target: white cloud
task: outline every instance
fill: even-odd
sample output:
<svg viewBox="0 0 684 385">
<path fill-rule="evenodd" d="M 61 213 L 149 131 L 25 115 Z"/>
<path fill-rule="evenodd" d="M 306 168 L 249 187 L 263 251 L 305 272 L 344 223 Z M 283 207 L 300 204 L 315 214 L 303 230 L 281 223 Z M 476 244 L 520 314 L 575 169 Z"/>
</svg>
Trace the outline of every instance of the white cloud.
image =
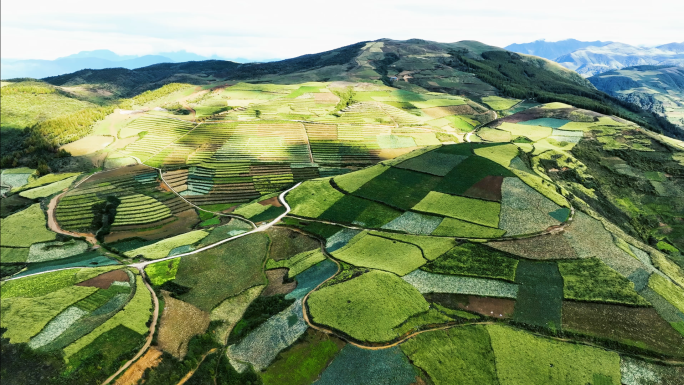
<svg viewBox="0 0 684 385">
<path fill-rule="evenodd" d="M 113 2 L 75 1 L 8 1 L 1 2 L 0 55 L 4 58 L 31 58 L 52 59 L 85 50 L 110 49 L 120 54 L 146 54 L 185 49 L 199 54 L 258 59 L 291 57 L 330 49 L 364 40 L 372 40 L 384 37 L 396 39 L 418 38 L 447 42 L 469 39 L 499 46 L 527 42 L 543 38 L 550 41 L 572 38 L 583 40 L 611 40 L 637 45 L 655 45 L 684 40 L 684 29 L 681 19 L 684 7 L 679 0 L 653 0 L 648 6 L 632 7 L 623 1 L 607 0 L 580 0 L 562 3 L 536 0 L 469 2 L 423 0 L 419 2 L 398 0 L 388 1 L 348 0 L 344 2 L 308 1 L 218 1 L 184 2 L 125 0 Z"/>
</svg>

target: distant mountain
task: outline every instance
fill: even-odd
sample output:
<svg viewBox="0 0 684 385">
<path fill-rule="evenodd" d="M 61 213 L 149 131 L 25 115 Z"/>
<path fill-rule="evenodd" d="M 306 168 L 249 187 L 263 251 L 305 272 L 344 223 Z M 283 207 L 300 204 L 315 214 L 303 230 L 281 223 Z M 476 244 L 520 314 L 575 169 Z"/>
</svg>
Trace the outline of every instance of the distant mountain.
<svg viewBox="0 0 684 385">
<path fill-rule="evenodd" d="M 633 66 L 652 65 L 671 65 L 684 66 L 684 43 L 673 43 L 651 48 L 637 47 L 621 43 L 613 43 L 600 47 L 590 46 L 556 58 L 555 61 L 568 68 L 577 72 L 581 75 L 587 77 L 609 71 Z"/>
<path fill-rule="evenodd" d="M 622 100 L 635 104 L 644 109 L 655 113 L 666 118 L 672 123 L 684 130 L 684 68 L 675 66 L 666 67 L 646 66 L 636 66 L 606 72 L 587 78 L 596 88 Z"/>
<path fill-rule="evenodd" d="M 24 78 L 43 78 L 71 73 L 85 69 L 97 69 L 118 68 L 135 69 L 161 63 L 171 63 L 212 60 L 224 60 L 224 58 L 213 55 L 209 57 L 203 56 L 183 50 L 174 52 L 163 52 L 158 54 L 141 56 L 129 55 L 119 55 L 109 50 L 95 50 L 81 52 L 53 60 L 33 60 L 1 59 L 1 79 Z M 239 63 L 255 62 L 256 61 L 243 58 L 235 58 L 229 60 Z M 260 60 L 260 62 L 269 62 L 276 59 Z"/>
<path fill-rule="evenodd" d="M 516 44 L 512 44 L 504 48 L 510 51 L 542 57 L 550 60 L 554 60 L 559 57 L 577 50 L 591 46 L 601 47 L 611 43 L 611 42 L 596 41 L 590 42 L 581 41 L 574 39 L 568 39 L 560 41 L 554 42 L 549 42 L 542 40 L 538 40 L 530 43 Z"/>
</svg>

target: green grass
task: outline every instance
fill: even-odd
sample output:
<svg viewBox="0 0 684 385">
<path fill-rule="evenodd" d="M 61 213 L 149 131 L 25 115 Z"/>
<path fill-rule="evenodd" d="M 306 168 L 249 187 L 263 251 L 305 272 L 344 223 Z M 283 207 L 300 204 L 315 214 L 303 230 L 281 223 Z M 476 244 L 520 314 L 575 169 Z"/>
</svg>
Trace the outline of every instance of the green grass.
<svg viewBox="0 0 684 385">
<path fill-rule="evenodd" d="M 33 180 L 29 181 L 29 183 L 21 187 L 21 190 L 27 190 L 33 188 L 42 186 L 63 180 L 75 176 L 80 175 L 80 173 L 61 173 L 59 174 L 51 174 L 45 175 Z M 9 173 L 7 172 L 11 170 L 5 170 L 4 173 Z M 27 171 L 35 171 L 30 169 Z"/>
<path fill-rule="evenodd" d="M 431 151 L 412 158 L 395 165 L 400 168 L 439 176 L 444 176 L 455 167 L 464 160 L 468 156 L 441 153 L 436 151 Z"/>
<path fill-rule="evenodd" d="M 465 117 L 455 116 L 448 116 L 443 119 L 447 119 L 450 123 L 451 126 L 463 132 L 469 132 L 473 130 L 475 126 L 479 125 L 479 122 L 469 119 Z"/>
<path fill-rule="evenodd" d="M 554 341 L 535 336 L 506 326 L 490 325 L 486 327 L 491 339 L 491 343 L 496 359 L 496 370 L 500 384 L 505 385 L 540 384 L 595 384 L 593 377 L 597 374 L 610 378 L 610 382 L 603 382 L 613 385 L 619 385 L 621 376 L 620 367 L 620 357 L 617 353 L 583 345 Z"/>
<path fill-rule="evenodd" d="M 181 259 L 179 258 L 174 259 L 150 264 L 144 269 L 151 283 L 155 286 L 159 286 L 168 281 L 175 279 L 179 264 Z"/>
<path fill-rule="evenodd" d="M 338 200 L 330 207 L 318 217 L 320 219 L 334 222 L 351 223 L 366 209 L 373 205 L 379 205 L 372 201 L 354 196 L 355 195 L 345 195 L 340 199 Z"/>
<path fill-rule="evenodd" d="M 495 129 L 487 127 L 483 127 L 477 131 L 477 136 L 488 142 L 509 142 L 512 140 L 511 133 L 507 131 Z"/>
<path fill-rule="evenodd" d="M 411 209 L 417 211 L 441 215 L 458 219 L 490 227 L 497 228 L 499 221 L 499 214 L 501 207 L 500 203 L 445 194 L 433 191 L 430 191 L 427 196 Z"/>
<path fill-rule="evenodd" d="M 360 170 L 334 177 L 333 180 L 341 189 L 349 193 L 352 193 L 369 181 L 386 171 L 388 167 L 382 164 L 379 164 Z"/>
<path fill-rule="evenodd" d="M 516 282 L 519 286 L 514 315 L 514 321 L 542 327 L 557 328 L 561 325 L 561 312 L 563 296 L 563 280 L 555 262 L 534 262 L 523 259 L 518 262 L 516 273 Z"/>
<path fill-rule="evenodd" d="M 684 314 L 684 291 L 675 285 L 670 281 L 657 274 L 652 274 L 649 280 L 649 287 L 659 294 Z"/>
<path fill-rule="evenodd" d="M 177 270 L 176 277 L 172 282 L 190 289 L 187 293 L 177 296 L 182 300 L 194 305 L 205 311 L 209 311 L 228 297 L 235 295 L 247 288 L 265 282 L 262 271 L 262 264 L 266 256 L 268 245 L 268 237 L 262 233 L 254 233 L 199 253 L 183 257 Z"/>
<path fill-rule="evenodd" d="M 453 248 L 437 259 L 423 266 L 421 269 L 433 273 L 460 275 L 488 278 L 502 279 L 510 281 L 514 281 L 516 268 L 518 264 L 518 260 L 508 253 L 499 251 L 481 244 L 471 243 L 464 243 Z"/>
<path fill-rule="evenodd" d="M 92 343 L 103 334 L 115 328 L 120 325 L 124 326 L 141 335 L 145 335 L 150 332 L 146 324 L 151 315 L 152 305 L 151 295 L 144 284 L 142 277 L 136 276 L 136 290 L 134 295 L 130 302 L 119 312 L 111 318 L 88 334 L 75 341 L 64 349 L 65 356 L 67 359 L 80 351 L 84 348 Z"/>
<path fill-rule="evenodd" d="M 172 249 L 186 245 L 191 245 L 205 238 L 209 233 L 199 230 L 186 233 L 162 240 L 158 242 L 125 252 L 125 255 L 132 258 L 141 255 L 147 259 L 158 259 L 166 257 Z"/>
<path fill-rule="evenodd" d="M 447 236 L 464 238 L 487 239 L 500 238 L 505 234 L 505 230 L 496 229 L 452 218 L 445 218 L 431 234 L 435 236 Z"/>
<path fill-rule="evenodd" d="M 332 187 L 328 179 L 323 180 L 314 180 L 305 182 L 297 188 L 291 191 L 286 195 L 286 199 L 292 208 L 291 214 L 306 217 L 316 218 L 328 209 L 337 201 L 341 199 L 344 195 Z"/>
<path fill-rule="evenodd" d="M 103 267 L 101 268 L 95 268 L 73 269 L 57 271 L 5 282 L 0 286 L 0 296 L 4 299 L 15 297 L 40 297 L 50 293 L 70 286 L 109 271 L 116 269 L 116 267 Z"/>
<path fill-rule="evenodd" d="M 26 209 L 0 220 L 0 246 L 28 247 L 33 243 L 50 241 L 56 239 L 56 234 L 48 230 L 46 226 L 47 222 L 44 214 L 40 207 L 40 204 L 34 204 Z"/>
<path fill-rule="evenodd" d="M 380 228 L 403 214 L 402 212 L 383 204 L 375 202 L 372 202 L 354 219 L 353 224 L 369 228 Z"/>
<path fill-rule="evenodd" d="M 448 173 L 434 190 L 442 193 L 454 195 L 461 195 L 476 183 L 486 176 L 505 176 L 503 177 L 515 176 L 512 172 L 494 161 L 478 156 L 472 156 L 462 162 Z M 470 148 L 465 146 L 461 148 L 470 150 Z M 455 150 L 462 145 L 448 146 L 453 147 L 458 146 Z"/>
<path fill-rule="evenodd" d="M 429 306 L 421 294 L 414 288 L 392 273 L 377 271 L 371 271 L 353 279 L 315 291 L 309 297 L 307 304 L 314 323 L 326 325 L 342 332 L 359 341 L 378 342 L 390 341 L 398 336 L 392 329 L 400 324 L 410 317 L 428 310 Z"/>
<path fill-rule="evenodd" d="M 505 167 L 509 167 L 512 160 L 519 155 L 520 152 L 518 146 L 511 144 L 506 144 L 502 145 L 496 145 L 483 147 L 474 149 L 475 154 L 480 156 L 491 160 Z"/>
<path fill-rule="evenodd" d="M 342 341 L 334 337 L 321 333 L 312 332 L 311 329 L 297 343 L 285 351 L 280 353 L 276 359 L 261 375 L 264 385 L 276 384 L 281 385 L 299 385 L 310 384 L 315 381 L 320 374 L 341 349 Z"/>
<path fill-rule="evenodd" d="M 326 259 L 325 255 L 321 251 L 322 250 L 318 249 L 303 252 L 284 260 L 276 261 L 269 259 L 266 265 L 266 269 L 285 268 L 289 268 L 288 277 L 291 278 L 304 271 L 310 267 Z"/>
<path fill-rule="evenodd" d="M 384 232 L 371 232 L 372 235 L 376 235 L 385 238 L 395 239 L 396 240 L 413 244 L 417 246 L 422 250 L 424 259 L 431 261 L 436 259 L 455 246 L 455 240 L 448 238 L 427 236 L 403 234 Z"/>
<path fill-rule="evenodd" d="M 513 137 L 523 136 L 529 139 L 534 142 L 538 141 L 552 135 L 553 129 L 550 127 L 532 126 L 520 124 L 504 122 L 495 128 L 506 131 L 510 132 Z"/>
<path fill-rule="evenodd" d="M 436 107 L 454 106 L 467 104 L 464 100 L 452 99 L 432 99 L 425 101 L 416 101 L 411 103 L 415 106 L 420 109 Z"/>
<path fill-rule="evenodd" d="M 70 186 L 75 180 L 78 176 L 72 176 L 72 177 L 65 179 L 43 186 L 34 188 L 30 190 L 26 190 L 20 193 L 20 196 L 31 199 L 44 198 L 62 191 Z"/>
<path fill-rule="evenodd" d="M 550 182 L 539 177 L 526 172 L 514 169 L 512 170 L 515 175 L 528 185 L 541 193 L 555 203 L 562 207 L 568 207 L 570 206 L 567 200 L 560 194 L 556 190 L 556 186 Z"/>
<path fill-rule="evenodd" d="M 9 339 L 11 343 L 28 342 L 30 338 L 37 334 L 44 328 L 46 324 L 66 308 L 97 291 L 97 288 L 89 287 L 71 286 L 70 279 L 74 277 L 74 272 L 70 270 L 70 276 L 65 279 L 63 274 L 53 273 L 44 274 L 53 276 L 52 281 L 44 280 L 47 288 L 53 288 L 52 290 L 44 291 L 41 296 L 35 295 L 24 297 L 14 297 L 6 296 L 3 289 L 2 295 L 0 317 L 0 327 L 8 329 L 2 336 Z M 60 287 L 53 282 L 59 278 L 63 281 L 69 282 L 69 287 Z M 12 282 L 24 281 L 32 278 L 26 278 Z M 6 282 L 2 288 L 5 289 Z"/>
<path fill-rule="evenodd" d="M 404 210 L 408 210 L 425 197 L 442 178 L 418 172 L 393 167 L 386 171 L 370 181 L 354 192 L 355 195 L 365 198 L 382 202 L 394 207 Z"/>
<path fill-rule="evenodd" d="M 0 263 L 19 263 L 26 262 L 27 258 L 28 258 L 29 248 L 12 248 L 0 247 Z"/>
<path fill-rule="evenodd" d="M 21 94 L 5 95 L 2 96 L 1 118 L 2 122 L 1 126 L 3 131 L 10 128 L 22 129 L 41 121 L 81 110 L 85 108 L 94 106 L 93 104 L 65 96 L 59 93 L 42 94 L 20 93 Z"/>
<path fill-rule="evenodd" d="M 405 275 L 426 263 L 422 255 L 421 249 L 414 245 L 406 243 L 379 237 L 365 233 L 361 233 L 354 238 L 344 247 L 333 252 L 333 256 L 338 259 L 356 266 L 368 267 L 392 272 L 399 275 Z"/>
<path fill-rule="evenodd" d="M 512 99 L 495 96 L 487 96 L 482 98 L 482 102 L 486 104 L 491 108 L 495 110 L 506 110 L 512 107 L 520 101 L 519 99 Z"/>
<path fill-rule="evenodd" d="M 558 267 L 564 281 L 564 298 L 580 301 L 590 301 L 625 304 L 640 306 L 649 306 L 648 302 L 635 291 L 634 284 L 608 266 L 598 258 L 587 258 L 578 260 L 558 261 Z"/>
<path fill-rule="evenodd" d="M 424 370 L 436 385 L 445 384 L 461 384 L 465 385 L 499 384 L 496 372 L 496 362 L 489 335 L 484 326 L 474 325 L 430 332 L 420 334 L 400 345 L 403 352 L 409 357 L 413 364 Z"/>
</svg>

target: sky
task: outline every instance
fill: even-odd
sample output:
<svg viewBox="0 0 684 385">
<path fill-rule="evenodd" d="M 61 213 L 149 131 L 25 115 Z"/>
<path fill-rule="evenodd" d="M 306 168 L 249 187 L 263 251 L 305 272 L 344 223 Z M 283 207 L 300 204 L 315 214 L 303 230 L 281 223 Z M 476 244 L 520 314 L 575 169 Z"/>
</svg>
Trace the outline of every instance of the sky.
<svg viewBox="0 0 684 385">
<path fill-rule="evenodd" d="M 623 0 L 576 0 L 569 2 L 553 2 L 546 0 L 433 1 L 371 0 L 324 1 L 292 0 L 227 1 L 203 0 L 198 2 L 126 0 L 109 1 L 53 0 L 3 0 L 0 4 L 0 57 L 4 59 L 54 59 L 86 50 L 109 49 L 121 55 L 141 55 L 183 50 L 207 56 L 216 55 L 227 58 L 246 58 L 251 60 L 282 59 L 328 50 L 362 41 L 388 38 L 401 40 L 415 38 L 445 42 L 475 40 L 501 47 L 514 43 L 523 43 L 543 39 L 554 41 L 566 39 L 616 41 L 628 44 L 652 46 L 684 40 L 684 2 L 680 0 L 651 0 L 633 7 Z"/>
</svg>

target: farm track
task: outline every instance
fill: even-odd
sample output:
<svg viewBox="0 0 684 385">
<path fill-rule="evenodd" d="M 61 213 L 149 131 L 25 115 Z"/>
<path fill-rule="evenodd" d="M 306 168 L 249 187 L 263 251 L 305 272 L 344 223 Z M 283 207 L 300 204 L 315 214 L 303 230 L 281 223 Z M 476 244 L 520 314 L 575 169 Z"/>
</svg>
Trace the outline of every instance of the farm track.
<svg viewBox="0 0 684 385">
<path fill-rule="evenodd" d="M 206 358 L 207 357 L 212 354 L 213 354 L 219 350 L 217 348 L 213 348 L 204 354 L 200 360 L 198 361 L 197 366 L 185 375 L 177 384 L 178 385 L 182 385 L 190 379 L 201 365 Z"/>
<path fill-rule="evenodd" d="M 60 199 L 70 190 L 77 187 L 86 181 L 92 176 L 99 173 L 94 173 L 81 180 L 75 185 L 71 188 L 68 188 L 60 194 L 54 197 L 49 203 L 47 213 L 47 222 L 49 229 L 57 233 L 68 235 L 74 237 L 85 237 L 87 241 L 94 246 L 98 243 L 94 236 L 90 234 L 72 232 L 64 230 L 60 227 L 56 219 L 55 214 L 56 207 Z"/>
<path fill-rule="evenodd" d="M 138 353 L 133 358 L 127 362 L 116 372 L 103 382 L 102 385 L 108 384 L 121 374 L 144 354 L 151 345 L 153 337 L 155 333 L 159 314 L 159 301 L 154 291 L 148 282 L 143 268 L 138 268 L 142 276 L 144 283 L 152 298 L 154 306 L 153 317 L 150 326 L 150 332 L 145 343 Z"/>
</svg>

